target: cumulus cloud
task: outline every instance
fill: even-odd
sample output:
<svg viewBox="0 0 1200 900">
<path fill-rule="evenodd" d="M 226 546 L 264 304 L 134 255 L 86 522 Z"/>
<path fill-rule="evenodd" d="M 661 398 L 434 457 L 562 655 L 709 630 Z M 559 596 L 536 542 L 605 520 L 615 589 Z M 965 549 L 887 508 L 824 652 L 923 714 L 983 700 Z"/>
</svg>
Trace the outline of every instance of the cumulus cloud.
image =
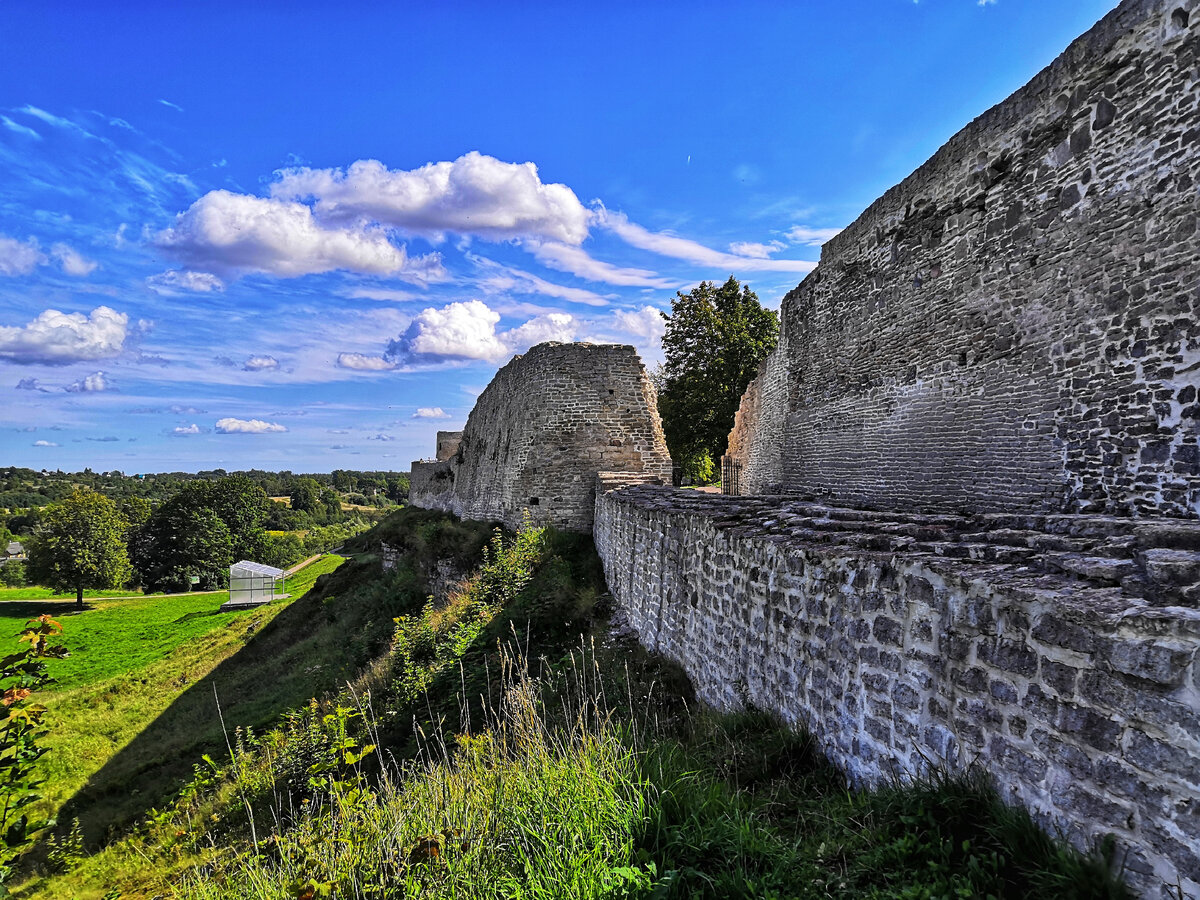
<svg viewBox="0 0 1200 900">
<path fill-rule="evenodd" d="M 225 290 L 225 284 L 219 277 L 207 272 L 184 270 L 170 270 L 147 278 L 145 284 L 157 293 L 165 295 L 175 295 L 182 292 L 203 293 L 219 292 Z"/>
<path fill-rule="evenodd" d="M 413 413 L 412 418 L 417 419 L 442 419 L 451 417 L 440 407 L 420 407 Z"/>
<path fill-rule="evenodd" d="M 473 151 L 451 162 L 430 163 L 413 170 L 390 170 L 377 160 L 360 160 L 344 169 L 286 169 L 271 189 L 272 196 L 287 200 L 315 200 L 315 211 L 320 220 L 348 223 L 368 220 L 439 240 L 448 231 L 497 241 L 528 237 L 577 244 L 587 237 L 590 214 L 567 185 L 542 183 L 535 163 L 511 164 Z"/>
<path fill-rule="evenodd" d="M 784 234 L 792 243 L 816 247 L 820 246 L 843 230 L 839 228 L 817 228 L 801 225 L 797 225 Z"/>
<path fill-rule="evenodd" d="M 653 232 L 628 220 L 626 216 L 600 207 L 597 211 L 597 219 L 607 229 L 631 246 L 661 255 L 686 261 L 698 265 L 732 271 L 770 271 L 807 272 L 815 268 L 816 263 L 802 260 L 780 260 L 740 256 L 711 249 L 691 240 L 664 232 Z"/>
<path fill-rule="evenodd" d="M 231 417 L 218 419 L 215 425 L 216 432 L 222 434 L 251 434 L 280 433 L 288 430 L 285 426 L 256 419 L 245 420 Z"/>
<path fill-rule="evenodd" d="M 418 314 L 403 335 L 389 344 L 383 359 L 393 363 L 423 359 L 479 360 L 496 361 L 508 355 L 508 347 L 497 338 L 495 327 L 501 316 L 479 300 L 463 302 L 455 302 L 441 308 L 426 308 Z"/>
<path fill-rule="evenodd" d="M 88 275 L 98 267 L 98 263 L 92 260 L 87 259 L 65 243 L 55 243 L 51 249 L 51 254 L 59 263 L 62 269 L 66 274 L 77 277 L 83 277 Z"/>
<path fill-rule="evenodd" d="M 315 220 L 311 209 L 305 204 L 214 190 L 196 200 L 188 210 L 178 215 L 175 224 L 157 234 L 156 243 L 195 269 L 235 270 L 293 277 L 342 269 L 366 273 L 407 276 L 420 280 L 432 279 L 442 270 L 437 254 L 410 261 L 404 248 L 393 245 L 382 228 L 358 224 L 348 227 L 324 227 Z"/>
<path fill-rule="evenodd" d="M 31 239 L 27 243 L 0 234 L 0 276 L 12 276 L 28 274 L 45 261 L 36 241 Z"/>
<path fill-rule="evenodd" d="M 343 352 L 338 355 L 336 365 L 341 368 L 360 371 L 382 371 L 394 369 L 396 364 L 382 357 L 366 355 L 357 353 Z"/>
<path fill-rule="evenodd" d="M 574 316 L 564 313 L 551 313 L 536 317 L 511 330 L 502 333 L 498 336 L 506 348 L 513 353 L 522 352 L 530 347 L 547 341 L 568 342 L 573 340 L 578 329 L 578 323 Z"/>
<path fill-rule="evenodd" d="M 651 270 L 616 266 L 595 259 L 581 248 L 560 243 L 528 243 L 527 248 L 544 265 L 589 280 L 621 286 L 637 286 L 664 289 L 676 286 L 675 282 L 660 277 Z"/>
<path fill-rule="evenodd" d="M 477 360 L 496 362 L 544 341 L 572 341 L 580 325 L 573 315 L 558 312 L 537 316 L 512 329 L 497 331 L 500 315 L 478 299 L 464 302 L 455 302 L 441 308 L 427 308 L 416 316 L 404 334 L 390 342 L 382 359 L 393 366 L 415 363 L 430 363 Z"/>
<path fill-rule="evenodd" d="M 203 433 L 204 430 L 199 427 L 196 423 L 186 426 L 178 426 L 172 429 L 172 434 L 184 436 L 187 435 L 195 435 Z"/>
<path fill-rule="evenodd" d="M 648 305 L 636 310 L 615 312 L 613 317 L 616 328 L 624 332 L 653 341 L 660 341 L 665 332 L 666 323 L 660 310 Z"/>
<path fill-rule="evenodd" d="M 0 326 L 0 357 L 14 362 L 50 365 L 63 365 L 78 361 L 103 359 L 117 356 L 123 351 L 129 328 L 129 317 L 106 306 L 99 306 L 87 315 L 80 313 L 67 314 L 53 309 L 45 310 L 25 326 Z"/>
<path fill-rule="evenodd" d="M 19 380 L 16 386 L 17 390 L 28 390 L 44 392 L 49 392 L 49 389 L 41 386 L 37 378 L 30 377 Z"/>
<path fill-rule="evenodd" d="M 273 370 L 278 369 L 280 364 L 277 359 L 272 356 L 261 355 L 259 356 L 252 356 L 247 359 L 242 367 L 244 371 L 256 371 Z"/>
<path fill-rule="evenodd" d="M 393 436 L 383 433 L 379 433 L 372 436 L 368 436 L 366 440 L 385 442 L 390 442 L 396 440 Z"/>
<path fill-rule="evenodd" d="M 104 371 L 98 371 L 67 386 L 65 390 L 69 392 L 79 393 L 102 392 L 115 389 L 113 384 Z"/>
<path fill-rule="evenodd" d="M 60 446 L 58 443 L 50 441 L 44 440 L 36 440 L 32 446 L 37 447 L 56 447 Z"/>
</svg>

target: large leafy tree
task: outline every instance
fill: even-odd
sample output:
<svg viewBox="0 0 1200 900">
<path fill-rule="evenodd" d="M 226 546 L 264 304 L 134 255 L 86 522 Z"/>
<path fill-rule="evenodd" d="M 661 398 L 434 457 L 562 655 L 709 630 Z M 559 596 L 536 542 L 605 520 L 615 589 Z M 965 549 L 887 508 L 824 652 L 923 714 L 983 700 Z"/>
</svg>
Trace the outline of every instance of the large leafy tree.
<svg viewBox="0 0 1200 900">
<path fill-rule="evenodd" d="M 131 553 L 143 587 L 148 592 L 157 591 L 180 592 L 190 590 L 192 576 L 197 577 L 199 589 L 218 589 L 226 583 L 229 567 L 235 560 L 230 530 L 211 508 L 193 507 L 180 503 L 168 503 L 157 512 L 131 543 Z"/>
<path fill-rule="evenodd" d="M 721 287 L 706 281 L 688 293 L 677 292 L 670 314 L 663 314 L 667 326 L 663 341 L 665 360 L 658 406 L 672 458 L 695 480 L 708 480 L 725 449 L 740 399 L 761 362 L 777 344 L 779 327 L 777 314 L 761 305 L 755 293 L 732 276 Z"/>
<path fill-rule="evenodd" d="M 212 481 L 197 480 L 187 483 L 174 496 L 155 511 L 131 539 L 131 554 L 144 590 L 186 590 L 191 576 L 198 576 L 201 587 L 212 588 L 223 586 L 229 565 L 239 559 L 261 559 L 266 549 L 266 534 L 262 527 L 270 511 L 271 503 L 264 491 L 246 476 L 228 476 Z"/>
<path fill-rule="evenodd" d="M 109 589 L 125 584 L 132 573 L 126 549 L 127 522 L 110 498 L 86 488 L 80 488 L 60 502 L 45 508 L 29 550 L 28 573 L 31 580 L 60 591 L 75 591 L 79 609 L 83 607 L 83 590 L 88 589 Z"/>
</svg>

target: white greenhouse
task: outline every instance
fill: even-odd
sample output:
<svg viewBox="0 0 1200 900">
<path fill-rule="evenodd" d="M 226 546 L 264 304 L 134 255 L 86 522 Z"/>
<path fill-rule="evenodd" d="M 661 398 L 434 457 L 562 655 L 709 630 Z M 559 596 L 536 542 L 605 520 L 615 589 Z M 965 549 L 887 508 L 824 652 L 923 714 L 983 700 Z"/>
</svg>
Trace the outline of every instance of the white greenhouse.
<svg viewBox="0 0 1200 900">
<path fill-rule="evenodd" d="M 229 605 L 252 605 L 270 602 L 283 592 L 284 584 L 284 572 L 280 569 L 251 561 L 243 560 L 230 566 L 229 591 Z"/>
</svg>

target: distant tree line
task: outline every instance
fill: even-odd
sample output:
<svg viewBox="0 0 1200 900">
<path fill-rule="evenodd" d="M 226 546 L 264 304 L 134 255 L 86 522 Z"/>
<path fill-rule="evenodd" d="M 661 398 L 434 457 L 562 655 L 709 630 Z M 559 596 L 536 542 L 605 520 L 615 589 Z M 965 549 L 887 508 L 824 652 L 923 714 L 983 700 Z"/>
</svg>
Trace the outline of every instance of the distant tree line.
<svg viewBox="0 0 1200 900">
<path fill-rule="evenodd" d="M 37 525 L 41 509 L 64 499 L 80 488 L 87 488 L 110 498 L 119 505 L 131 498 L 141 498 L 156 506 L 167 501 L 185 485 L 193 481 L 215 482 L 233 475 L 245 478 L 258 487 L 269 497 L 290 497 L 299 482 L 314 483 L 322 490 L 337 494 L 340 500 L 333 504 L 325 494 L 326 510 L 305 510 L 307 518 L 288 514 L 288 506 L 282 506 L 264 526 L 269 530 L 301 530 L 340 522 L 341 501 L 366 507 L 385 508 L 406 502 L 409 482 L 407 473 L 334 469 L 331 473 L 297 474 L 289 471 L 273 472 L 254 470 L 231 473 L 219 469 L 190 473 L 125 474 L 119 471 L 97 473 L 88 468 L 81 472 L 41 471 L 17 467 L 0 468 L 0 538 L 9 533 L 19 537 L 31 534 Z"/>
<path fill-rule="evenodd" d="M 295 476 L 290 473 L 242 473 L 170 481 L 173 490 L 160 500 L 129 491 L 116 498 L 87 485 L 78 485 L 58 500 L 35 509 L 19 536 L 28 551 L 27 565 L 10 562 L 0 567 L 0 580 L 10 584 L 28 581 L 75 594 L 81 605 L 84 590 L 127 587 L 151 592 L 225 588 L 230 565 L 243 558 L 285 568 L 310 555 L 330 549 L 365 529 L 408 494 L 407 475 L 340 471 L 324 476 Z M 30 470 L 0 470 L 9 481 L 26 477 Z M 268 495 L 263 482 L 274 488 L 289 487 L 288 493 Z M 8 527 L 0 526 L 0 537 L 7 541 L 17 536 Z M 333 485 L 354 489 L 347 498 Z M 123 475 L 116 482 L 122 486 L 130 479 Z"/>
</svg>

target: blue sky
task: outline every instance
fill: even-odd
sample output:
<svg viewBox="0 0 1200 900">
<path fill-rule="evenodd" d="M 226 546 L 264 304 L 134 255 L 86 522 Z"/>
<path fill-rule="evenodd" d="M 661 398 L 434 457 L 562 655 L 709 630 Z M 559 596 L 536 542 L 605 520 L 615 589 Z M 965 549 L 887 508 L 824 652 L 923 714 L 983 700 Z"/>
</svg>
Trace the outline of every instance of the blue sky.
<svg viewBox="0 0 1200 900">
<path fill-rule="evenodd" d="M 1113 6 L 1110 0 L 864 0 L 853 2 L 523 4 L 227 3 L 41 3 L 6 0 L 0 12 L 0 464 L 71 470 L 396 469 L 433 452 L 435 430 L 461 427 L 479 391 L 510 355 L 544 339 L 633 342 L 651 365 L 661 358 L 659 317 L 676 290 L 735 274 L 773 308 L 818 260 L 820 243 L 933 153 L 956 130 L 1019 87 Z"/>
</svg>

